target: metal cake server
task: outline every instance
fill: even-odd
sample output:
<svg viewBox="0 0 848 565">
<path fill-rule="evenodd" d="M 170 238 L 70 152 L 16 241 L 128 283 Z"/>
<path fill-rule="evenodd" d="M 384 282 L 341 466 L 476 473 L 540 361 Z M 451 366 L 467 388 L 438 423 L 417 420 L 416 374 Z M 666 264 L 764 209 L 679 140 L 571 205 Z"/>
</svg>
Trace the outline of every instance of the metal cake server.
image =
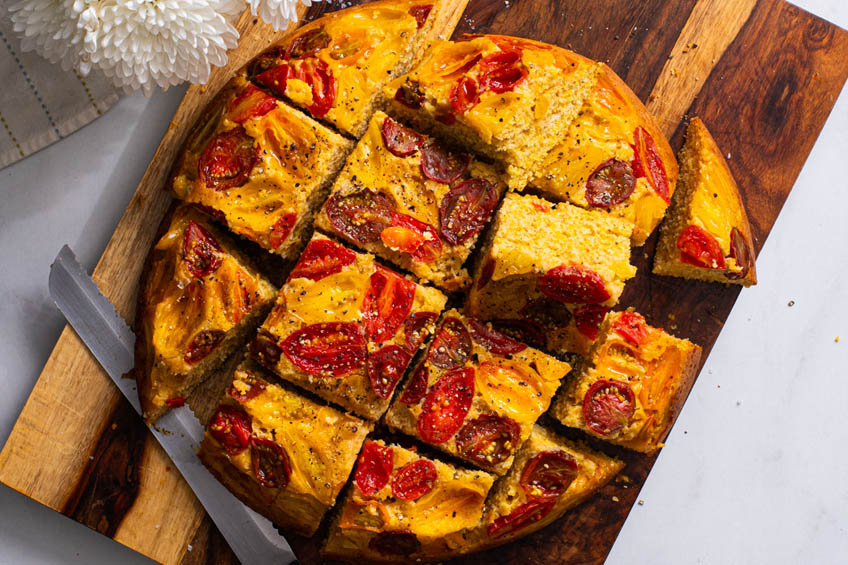
<svg viewBox="0 0 848 565">
<path fill-rule="evenodd" d="M 244 505 L 210 474 L 197 457 L 196 448 L 203 438 L 203 427 L 186 404 L 170 411 L 149 428 L 189 485 L 240 561 L 245 565 L 296 563 L 296 558 L 288 543 L 269 520 Z M 135 335 L 76 259 L 71 249 L 65 244 L 52 264 L 49 279 L 49 290 L 52 298 L 67 320 L 139 415 L 140 409 L 135 381 L 121 376 L 133 368 Z"/>
</svg>

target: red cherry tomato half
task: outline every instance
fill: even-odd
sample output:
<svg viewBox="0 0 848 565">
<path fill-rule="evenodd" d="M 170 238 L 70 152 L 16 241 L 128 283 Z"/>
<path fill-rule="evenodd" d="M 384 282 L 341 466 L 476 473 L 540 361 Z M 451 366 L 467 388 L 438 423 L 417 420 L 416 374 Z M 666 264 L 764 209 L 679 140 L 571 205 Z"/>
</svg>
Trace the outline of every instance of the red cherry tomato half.
<svg viewBox="0 0 848 565">
<path fill-rule="evenodd" d="M 427 312 L 417 312 L 410 315 L 404 322 L 405 346 L 408 353 L 414 354 L 424 342 L 429 334 L 430 328 L 438 318 L 437 313 Z"/>
<path fill-rule="evenodd" d="M 379 398 L 388 399 L 391 395 L 409 363 L 411 356 L 398 346 L 394 345 L 387 345 L 369 356 L 366 363 L 368 376 L 372 389 Z"/>
<path fill-rule="evenodd" d="M 491 280 L 494 273 L 496 264 L 494 258 L 489 258 L 483 265 L 480 272 L 480 276 L 477 283 L 477 289 L 481 289 L 485 287 Z"/>
<path fill-rule="evenodd" d="M 426 364 L 422 363 L 416 369 L 399 399 L 403 403 L 409 405 L 414 405 L 421 401 L 425 396 L 429 382 L 429 370 Z"/>
<path fill-rule="evenodd" d="M 400 157 L 405 157 L 410 156 L 417 152 L 426 140 L 426 136 L 419 134 L 413 130 L 403 126 L 391 118 L 386 117 L 383 122 L 381 129 L 381 133 L 384 143 L 389 151 L 394 155 Z"/>
<path fill-rule="evenodd" d="M 417 25 L 418 29 L 422 28 L 426 21 L 433 7 L 433 4 L 424 4 L 420 5 L 416 5 L 412 6 L 409 10 L 409 14 L 415 18 Z"/>
<path fill-rule="evenodd" d="M 296 222 L 297 218 L 296 213 L 288 213 L 279 218 L 272 227 L 271 230 L 270 242 L 273 249 L 278 249 L 289 236 Z"/>
<path fill-rule="evenodd" d="M 594 271 L 582 265 L 560 265 L 547 271 L 537 282 L 537 289 L 547 297 L 564 303 L 591 304 L 603 303 L 612 296 L 605 287 L 603 279 Z"/>
<path fill-rule="evenodd" d="M 583 406 L 584 421 L 590 430 L 600 435 L 606 435 L 618 431 L 630 422 L 635 410 L 635 397 L 631 388 L 625 382 L 609 380 L 599 380 L 591 386 L 584 397 Z"/>
<path fill-rule="evenodd" d="M 290 63 L 274 58 L 273 55 L 269 55 L 264 58 L 259 59 L 253 66 L 255 82 L 269 89 L 272 93 L 278 97 L 284 97 L 288 80 L 296 77 L 296 72 L 294 68 Z"/>
<path fill-rule="evenodd" d="M 422 404 L 422 411 L 417 420 L 417 428 L 420 438 L 429 444 L 440 444 L 445 442 L 455 435 L 461 426 L 471 406 L 475 390 L 474 370 L 469 367 L 448 372 L 436 382 L 427 394 Z"/>
<path fill-rule="evenodd" d="M 312 56 L 329 45 L 331 41 L 329 34 L 324 30 L 323 26 L 308 30 L 293 39 L 285 53 L 285 59 L 297 59 Z"/>
<path fill-rule="evenodd" d="M 463 76 L 451 87 L 449 94 L 449 99 L 453 112 L 457 114 L 463 114 L 479 103 L 480 99 L 477 82 L 473 77 Z"/>
<path fill-rule="evenodd" d="M 180 407 L 185 405 L 185 397 L 174 397 L 166 400 L 166 406 L 171 409 Z"/>
<path fill-rule="evenodd" d="M 730 256 L 736 261 L 737 265 L 741 267 L 741 271 L 737 272 L 728 272 L 724 274 L 728 279 L 735 280 L 744 279 L 754 264 L 753 254 L 744 237 L 736 227 L 731 230 L 731 237 Z"/>
<path fill-rule="evenodd" d="M 508 515 L 499 517 L 487 526 L 487 533 L 490 538 L 496 538 L 505 536 L 516 532 L 530 525 L 543 519 L 549 514 L 556 504 L 556 500 L 541 500 L 533 499 L 521 505 L 515 509 Z"/>
<path fill-rule="evenodd" d="M 188 346 L 183 360 L 188 364 L 192 365 L 200 362 L 204 359 L 221 344 L 225 336 L 225 332 L 218 330 L 202 330 L 194 336 Z"/>
<path fill-rule="evenodd" d="M 250 416 L 241 409 L 227 405 L 219 405 L 210 422 L 208 429 L 213 438 L 219 442 L 230 456 L 238 455 L 247 448 L 250 440 L 252 428 Z"/>
<path fill-rule="evenodd" d="M 451 188 L 442 200 L 439 210 L 440 233 L 445 240 L 452 245 L 461 245 L 480 232 L 488 221 L 498 202 L 498 192 L 488 180 L 475 178 L 466 180 Z"/>
<path fill-rule="evenodd" d="M 277 107 L 277 99 L 261 90 L 250 83 L 239 96 L 233 100 L 228 109 L 228 115 L 229 119 L 236 123 L 241 124 L 249 119 L 263 116 L 272 110 Z"/>
<path fill-rule="evenodd" d="M 519 312 L 522 318 L 535 321 L 542 325 L 553 326 L 559 328 L 563 328 L 568 326 L 573 316 L 570 310 L 562 303 L 547 297 L 542 297 L 528 302 Z"/>
<path fill-rule="evenodd" d="M 592 340 L 596 339 L 598 335 L 600 326 L 610 309 L 604 306 L 588 304 L 579 307 L 575 310 L 574 314 L 576 326 L 579 332 L 586 337 Z"/>
<path fill-rule="evenodd" d="M 264 486 L 270 488 L 285 488 L 289 483 L 291 472 L 291 468 L 288 455 L 283 447 L 273 440 L 254 436 L 250 440 L 252 469 L 257 480 Z"/>
<path fill-rule="evenodd" d="M 446 369 L 454 369 L 462 366 L 471 354 L 472 344 L 471 336 L 462 321 L 455 317 L 450 317 L 445 319 L 437 331 L 431 344 L 428 356 L 428 361 L 439 368 Z"/>
<path fill-rule="evenodd" d="M 395 207 L 383 194 L 366 189 L 343 196 L 339 192 L 329 198 L 326 204 L 325 211 L 334 230 L 339 234 L 357 243 L 363 244 L 379 241 L 382 231 L 392 225 Z"/>
<path fill-rule="evenodd" d="M 190 274 L 197 278 L 203 278 L 216 271 L 222 263 L 222 249 L 216 239 L 201 225 L 191 220 L 184 233 L 183 260 L 186 267 Z"/>
<path fill-rule="evenodd" d="M 334 104 L 337 92 L 337 83 L 329 66 L 322 59 L 311 58 L 303 60 L 299 65 L 296 74 L 297 78 L 310 85 L 312 90 L 313 103 L 307 108 L 311 115 L 317 118 L 325 116 Z"/>
<path fill-rule="evenodd" d="M 637 347 L 641 345 L 648 339 L 648 328 L 644 317 L 637 313 L 628 311 L 624 311 L 612 324 L 612 328 L 621 335 L 628 341 Z"/>
<path fill-rule="evenodd" d="M 280 360 L 282 351 L 275 338 L 270 334 L 264 331 L 260 331 L 258 335 L 249 347 L 249 352 L 252 357 L 265 367 L 272 369 L 276 367 Z"/>
<path fill-rule="evenodd" d="M 526 465 L 520 477 L 520 485 L 531 499 L 555 499 L 564 494 L 577 475 L 578 471 L 578 464 L 576 459 L 565 451 L 547 451 L 536 454 Z"/>
<path fill-rule="evenodd" d="M 529 74 L 527 67 L 521 62 L 521 54 L 517 51 L 501 51 L 486 56 L 479 63 L 481 83 L 484 90 L 490 90 L 496 93 L 502 93 L 514 90 Z"/>
<path fill-rule="evenodd" d="M 254 147 L 254 140 L 245 131 L 243 127 L 240 126 L 221 133 L 212 138 L 203 151 L 198 164 L 199 176 L 204 185 L 217 191 L 221 191 L 240 186 L 247 182 L 249 174 L 259 158 L 258 147 Z"/>
<path fill-rule="evenodd" d="M 516 422 L 509 418 L 491 414 L 485 414 L 469 421 L 458 431 L 456 438 L 456 443 L 461 456 L 485 467 L 496 465 L 506 460 L 512 455 L 519 445 L 520 439 L 520 427 Z"/>
<path fill-rule="evenodd" d="M 532 320 L 520 319 L 495 319 L 490 322 L 493 328 L 516 339 L 533 347 L 540 348 L 544 348 L 547 342 L 544 329 L 538 322 Z"/>
<path fill-rule="evenodd" d="M 377 266 L 377 270 L 370 276 L 370 285 L 363 302 L 362 308 L 365 320 L 365 326 L 368 337 L 373 343 L 380 344 L 392 338 L 411 312 L 416 290 L 416 284 L 393 272 L 381 266 Z"/>
<path fill-rule="evenodd" d="M 321 377 L 339 377 L 358 369 L 364 364 L 366 356 L 366 340 L 359 325 L 352 322 L 331 322 L 309 325 L 289 335 L 282 343 L 282 351 L 293 365 L 305 373 Z"/>
<path fill-rule="evenodd" d="M 354 480 L 361 493 L 366 496 L 371 496 L 387 485 L 393 469 L 393 451 L 391 447 L 383 446 L 369 440 L 364 446 L 358 460 Z"/>
<path fill-rule="evenodd" d="M 502 333 L 492 329 L 475 319 L 470 319 L 469 324 L 473 340 L 481 345 L 490 352 L 499 355 L 508 355 L 516 353 L 526 349 L 526 345 L 515 340 Z"/>
<path fill-rule="evenodd" d="M 438 476 L 437 470 L 435 464 L 431 461 L 424 459 L 420 459 L 406 465 L 399 470 L 392 480 L 392 493 L 394 497 L 403 500 L 415 500 L 426 494 L 432 490 L 437 480 Z"/>
<path fill-rule="evenodd" d="M 726 263 L 718 241 L 708 232 L 699 226 L 695 225 L 689 225 L 681 231 L 676 244 L 681 253 L 681 262 L 702 268 L 719 269 L 726 269 Z"/>
<path fill-rule="evenodd" d="M 242 390 L 235 387 L 235 385 L 231 385 L 227 390 L 227 394 L 238 402 L 243 403 L 253 399 L 263 392 L 268 384 L 265 381 L 249 373 L 245 373 L 240 379 L 246 388 Z"/>
<path fill-rule="evenodd" d="M 326 239 L 311 240 L 307 245 L 290 275 L 289 279 L 304 278 L 316 281 L 330 275 L 338 273 L 355 261 L 356 257 L 355 253 L 338 244 Z"/>
<path fill-rule="evenodd" d="M 669 188 L 666 170 L 655 143 L 652 137 L 642 126 L 636 128 L 634 135 L 635 142 L 632 147 L 634 151 L 634 159 L 632 165 L 633 173 L 638 177 L 643 177 L 647 178 L 653 189 L 668 204 L 670 200 Z"/>
<path fill-rule="evenodd" d="M 381 241 L 389 248 L 411 255 L 414 260 L 425 263 L 433 262 L 442 253 L 442 244 L 438 233 L 432 226 L 404 214 L 393 213 L 392 226 L 383 230 L 380 235 Z"/>
<path fill-rule="evenodd" d="M 437 143 L 431 143 L 424 146 L 421 150 L 420 165 L 423 175 L 428 179 L 445 184 L 449 184 L 460 178 L 467 170 L 471 161 L 471 155 L 466 153 L 457 153 L 449 151 Z"/>
<path fill-rule="evenodd" d="M 386 531 L 378 533 L 375 537 L 370 540 L 369 545 L 370 549 L 384 555 L 393 555 L 408 556 L 419 551 L 421 547 L 421 545 L 415 534 L 408 530 L 398 530 L 396 531 Z"/>
<path fill-rule="evenodd" d="M 411 109 L 420 109 L 425 97 L 423 92 L 421 91 L 419 82 L 407 79 L 398 89 L 395 94 L 394 99 L 403 105 Z"/>
<path fill-rule="evenodd" d="M 625 201 L 633 192 L 636 186 L 636 178 L 629 163 L 615 159 L 610 159 L 600 165 L 587 180 L 585 196 L 590 206 L 607 208 Z"/>
</svg>

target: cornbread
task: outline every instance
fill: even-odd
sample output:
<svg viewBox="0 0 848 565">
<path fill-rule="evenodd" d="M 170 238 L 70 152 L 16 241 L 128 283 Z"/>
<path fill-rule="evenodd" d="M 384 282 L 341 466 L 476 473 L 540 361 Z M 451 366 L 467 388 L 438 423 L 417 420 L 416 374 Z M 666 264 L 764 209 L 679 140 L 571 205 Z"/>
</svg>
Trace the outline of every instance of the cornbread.
<svg viewBox="0 0 848 565">
<path fill-rule="evenodd" d="M 756 284 L 755 254 L 751 229 L 740 193 L 723 154 L 702 121 L 696 117 L 690 121 L 684 146 L 679 155 L 681 169 L 680 189 L 672 202 L 670 212 L 660 228 L 660 237 L 655 253 L 653 273 L 674 276 L 713 282 L 739 284 L 747 287 Z"/>
<path fill-rule="evenodd" d="M 548 408 L 551 399 L 571 366 L 509 337 L 476 320 L 463 317 L 454 309 L 446 313 L 434 336 L 426 356 L 412 372 L 410 378 L 386 415 L 385 421 L 388 426 L 463 459 L 480 468 L 500 474 L 506 473 L 512 463 L 514 454 L 530 434 L 533 424 Z"/>
<path fill-rule="evenodd" d="M 372 421 L 379 418 L 388 406 L 395 388 L 413 356 L 425 342 L 446 302 L 446 297 L 438 290 L 420 285 L 376 263 L 372 255 L 353 251 L 319 234 L 314 234 L 279 294 L 279 298 L 249 350 L 255 359 L 281 377 Z"/>
<path fill-rule="evenodd" d="M 466 538 L 482 519 L 486 497 L 495 477 L 483 471 L 464 470 L 440 461 L 424 457 L 414 451 L 380 441 L 369 440 L 365 445 L 357 463 L 352 483 L 331 525 L 329 537 L 322 551 L 323 557 L 368 562 L 398 562 L 429 561 L 448 558 L 471 550 Z"/>
<path fill-rule="evenodd" d="M 580 429 L 593 436 L 637 451 L 649 453 L 659 449 L 684 401 L 697 372 L 702 349 L 688 340 L 674 337 L 657 328 L 648 326 L 642 316 L 634 312 L 624 311 L 609 314 L 589 355 L 563 387 L 554 402 L 550 414 L 567 426 Z"/>
<path fill-rule="evenodd" d="M 607 309 L 617 302 L 626 281 L 635 275 L 635 269 L 629 262 L 632 225 L 622 219 L 599 210 L 586 210 L 567 203 L 553 204 L 536 196 L 507 193 L 495 219 L 474 273 L 474 278 L 465 311 L 470 316 L 489 321 L 502 330 L 518 335 L 532 345 L 556 352 L 585 354 Z"/>
<path fill-rule="evenodd" d="M 232 380 L 208 426 L 199 453 L 200 459 L 213 474 L 243 502 L 281 527 L 304 536 L 311 536 L 347 481 L 366 436 L 372 427 L 370 423 L 309 399 L 290 389 L 277 384 L 253 362 L 246 361 L 236 369 Z"/>
<path fill-rule="evenodd" d="M 316 226 L 381 257 L 448 291 L 460 290 L 470 284 L 470 277 L 464 265 L 481 231 L 490 218 L 506 186 L 497 170 L 462 152 L 449 149 L 430 138 L 407 128 L 381 112 L 377 112 L 335 182 L 329 199 L 316 219 Z"/>
<path fill-rule="evenodd" d="M 140 401 L 145 422 L 152 423 L 172 407 L 181 405 L 194 387 L 218 368 L 235 349 L 243 345 L 273 304 L 276 289 L 250 266 L 246 259 L 228 238 L 214 226 L 207 216 L 190 207 L 182 205 L 175 208 L 163 221 L 159 231 L 160 235 L 148 257 L 139 293 L 135 327 L 135 366 L 133 372 L 137 381 Z"/>
</svg>

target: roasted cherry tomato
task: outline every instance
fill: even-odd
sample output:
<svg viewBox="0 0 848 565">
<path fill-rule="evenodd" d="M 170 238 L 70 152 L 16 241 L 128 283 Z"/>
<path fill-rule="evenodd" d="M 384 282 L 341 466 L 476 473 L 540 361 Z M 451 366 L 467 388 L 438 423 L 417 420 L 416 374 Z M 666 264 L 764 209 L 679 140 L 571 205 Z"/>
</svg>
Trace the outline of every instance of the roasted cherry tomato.
<svg viewBox="0 0 848 565">
<path fill-rule="evenodd" d="M 389 248 L 411 255 L 414 260 L 425 263 L 432 262 L 441 254 L 442 244 L 438 233 L 432 226 L 404 214 L 393 213 L 392 226 L 383 230 L 380 235 L 381 241 Z"/>
<path fill-rule="evenodd" d="M 566 303 L 591 304 L 603 303 L 612 296 L 605 287 L 603 280 L 596 272 L 582 265 L 560 265 L 547 271 L 543 276 L 538 279 L 537 288 L 540 292 L 551 299 Z"/>
<path fill-rule="evenodd" d="M 564 494 L 577 475 L 578 471 L 578 464 L 576 459 L 565 451 L 546 451 L 537 454 L 526 464 L 520 478 L 520 485 L 530 498 L 537 499 L 555 499 Z"/>
<path fill-rule="evenodd" d="M 338 244 L 326 239 L 317 239 L 310 242 L 303 251 L 297 263 L 289 276 L 290 279 L 299 278 L 306 278 L 316 281 L 330 275 L 340 273 L 344 267 L 352 264 L 356 258 L 356 253 Z"/>
<path fill-rule="evenodd" d="M 591 206 L 607 208 L 625 201 L 633 192 L 636 186 L 636 178 L 629 163 L 612 158 L 600 165 L 587 180 L 585 194 L 587 201 Z"/>
<path fill-rule="evenodd" d="M 243 403 L 253 399 L 263 392 L 268 384 L 265 381 L 249 373 L 240 374 L 240 380 L 245 388 L 240 390 L 232 383 L 227 390 L 227 394 L 238 402 Z"/>
<path fill-rule="evenodd" d="M 579 332 L 589 339 L 594 340 L 597 338 L 600 326 L 610 308 L 599 305 L 587 304 L 579 307 L 575 310 L 574 314 L 576 326 Z"/>
<path fill-rule="evenodd" d="M 267 88 L 275 95 L 279 97 L 285 96 L 288 80 L 296 78 L 296 72 L 294 67 L 290 63 L 276 59 L 270 55 L 264 58 L 261 58 L 255 62 L 253 68 L 256 72 L 254 78 L 255 82 Z"/>
<path fill-rule="evenodd" d="M 484 90 L 490 90 L 496 93 L 502 93 L 514 90 L 529 74 L 527 67 L 521 62 L 521 56 L 520 52 L 512 50 L 493 53 L 482 58 L 479 64 L 481 83 Z"/>
<path fill-rule="evenodd" d="M 411 312 L 416 290 L 416 284 L 393 272 L 381 266 L 377 266 L 376 271 L 370 276 L 370 285 L 363 302 L 362 310 L 364 315 L 366 332 L 370 340 L 378 345 L 392 338 Z"/>
<path fill-rule="evenodd" d="M 358 243 L 369 243 L 378 241 L 382 231 L 392 225 L 395 207 L 383 194 L 364 189 L 347 195 L 335 194 L 328 199 L 325 210 L 332 226 L 336 232 Z"/>
<path fill-rule="evenodd" d="M 643 344 L 648 338 L 648 328 L 644 317 L 637 313 L 628 311 L 624 311 L 612 324 L 612 328 L 621 335 L 628 341 L 637 347 Z"/>
<path fill-rule="evenodd" d="M 204 359 L 221 344 L 225 336 L 225 332 L 218 330 L 202 330 L 195 335 L 188 346 L 183 360 L 188 364 L 195 364 L 200 362 Z"/>
<path fill-rule="evenodd" d="M 480 272 L 480 278 L 478 279 L 477 288 L 480 289 L 484 288 L 491 280 L 495 270 L 496 263 L 494 258 L 489 258 L 483 265 Z"/>
<path fill-rule="evenodd" d="M 471 155 L 466 153 L 457 153 L 449 151 L 439 144 L 434 142 L 426 145 L 421 148 L 420 166 L 423 174 L 426 178 L 445 184 L 449 184 L 460 178 L 467 170 L 471 161 Z"/>
<path fill-rule="evenodd" d="M 333 106 L 337 92 L 337 83 L 330 68 L 322 59 L 310 58 L 302 61 L 297 68 L 296 77 L 311 86 L 313 101 L 311 105 L 307 108 L 311 115 L 317 118 L 324 117 Z"/>
<path fill-rule="evenodd" d="M 530 301 L 519 311 L 520 315 L 524 318 L 538 322 L 543 325 L 548 325 L 560 328 L 568 326 L 573 316 L 570 310 L 562 303 L 547 297 L 542 297 Z"/>
<path fill-rule="evenodd" d="M 298 59 L 315 55 L 319 51 L 327 47 L 331 41 L 329 34 L 324 30 L 323 26 L 310 29 L 310 30 L 301 34 L 292 40 L 285 54 L 285 59 Z"/>
<path fill-rule="evenodd" d="M 515 340 L 502 333 L 492 329 L 485 324 L 475 319 L 469 320 L 470 332 L 473 340 L 481 345 L 490 352 L 499 355 L 508 355 L 516 353 L 526 349 L 526 345 Z"/>
<path fill-rule="evenodd" d="M 177 408 L 185 405 L 185 397 L 174 397 L 166 400 L 166 406 L 169 408 Z"/>
<path fill-rule="evenodd" d="M 456 444 L 462 457 L 470 460 L 482 466 L 491 466 L 496 465 L 506 460 L 512 455 L 519 445 L 520 439 L 520 427 L 516 422 L 509 418 L 491 414 L 485 414 L 469 421 L 458 431 L 456 438 Z"/>
<path fill-rule="evenodd" d="M 541 500 L 533 499 L 516 508 L 508 515 L 499 517 L 487 526 L 487 533 L 490 538 L 497 538 L 514 533 L 530 525 L 543 519 L 549 514 L 556 504 L 556 500 Z"/>
<path fill-rule="evenodd" d="M 278 249 L 289 236 L 296 222 L 297 218 L 296 213 L 289 213 L 280 217 L 271 228 L 270 242 L 273 249 Z"/>
<path fill-rule="evenodd" d="M 282 351 L 276 340 L 270 333 L 261 330 L 249 347 L 249 352 L 252 357 L 265 367 L 273 369 L 279 362 L 281 357 Z"/>
<path fill-rule="evenodd" d="M 405 347 L 410 354 L 414 354 L 424 342 L 429 333 L 431 325 L 438 319 L 438 314 L 430 312 L 417 312 L 412 314 L 404 321 Z"/>
<path fill-rule="evenodd" d="M 234 456 L 244 451 L 248 446 L 251 435 L 251 417 L 241 409 L 228 405 L 219 405 L 210 422 L 208 429 L 213 438 L 218 441 L 229 455 Z"/>
<path fill-rule="evenodd" d="M 398 89 L 395 94 L 394 99 L 403 105 L 411 109 L 420 109 L 425 97 L 423 92 L 421 91 L 419 82 L 407 79 Z"/>
<path fill-rule="evenodd" d="M 366 340 L 359 325 L 352 322 L 329 322 L 309 325 L 289 335 L 282 343 L 282 350 L 291 363 L 303 372 L 320 377 L 339 377 L 358 369 L 364 364 L 366 356 Z"/>
<path fill-rule="evenodd" d="M 478 85 L 475 79 L 469 76 L 462 76 L 451 88 L 449 95 L 449 99 L 452 110 L 455 114 L 463 114 L 479 103 L 480 99 Z"/>
<path fill-rule="evenodd" d="M 366 363 L 368 376 L 372 389 L 378 397 L 388 400 L 409 363 L 411 356 L 398 346 L 394 345 L 388 345 L 371 354 L 368 358 Z"/>
<path fill-rule="evenodd" d="M 498 202 L 498 192 L 488 180 L 475 178 L 466 180 L 451 188 L 442 200 L 439 210 L 440 233 L 445 240 L 452 245 L 461 245 L 480 232 L 488 221 Z"/>
<path fill-rule="evenodd" d="M 428 361 L 438 367 L 445 369 L 451 369 L 462 367 L 471 354 L 472 344 L 471 336 L 462 321 L 455 317 L 450 317 L 445 319 L 437 331 L 431 344 L 428 356 Z"/>
<path fill-rule="evenodd" d="M 387 116 L 382 123 L 381 132 L 384 143 L 389 151 L 394 155 L 400 157 L 405 157 L 410 156 L 417 152 L 426 140 L 426 137 L 418 133 L 413 130 L 403 126 L 391 118 Z"/>
<path fill-rule="evenodd" d="M 419 551 L 421 547 L 421 545 L 415 534 L 408 530 L 399 530 L 395 531 L 384 531 L 379 533 L 369 541 L 369 548 L 384 555 L 393 555 L 408 556 Z"/>
<path fill-rule="evenodd" d="M 191 220 L 184 233 L 183 261 L 188 271 L 196 278 L 203 278 L 216 271 L 222 263 L 222 249 L 216 239 L 201 225 Z"/>
<path fill-rule="evenodd" d="M 399 470 L 392 480 L 392 493 L 394 497 L 403 500 L 415 500 L 426 494 L 432 490 L 438 478 L 437 468 L 433 462 L 425 459 L 420 459 L 406 465 Z"/>
<path fill-rule="evenodd" d="M 417 25 L 418 29 L 422 28 L 426 21 L 433 7 L 433 4 L 424 4 L 420 5 L 416 5 L 412 6 L 409 10 L 409 14 L 415 18 Z"/>
<path fill-rule="evenodd" d="M 635 396 L 629 385 L 621 381 L 607 380 L 599 380 L 591 386 L 584 397 L 583 406 L 584 421 L 590 430 L 600 435 L 607 435 L 621 429 L 629 423 L 635 411 Z"/>
<path fill-rule="evenodd" d="M 544 348 L 546 344 L 545 332 L 542 326 L 536 321 L 524 319 L 496 319 L 490 321 L 492 327 L 499 331 L 533 347 L 540 348 Z"/>
<path fill-rule="evenodd" d="M 666 170 L 652 136 L 643 128 L 639 125 L 634 132 L 635 142 L 633 146 L 634 156 L 632 167 L 633 173 L 638 177 L 646 177 L 654 190 L 667 204 L 670 200 L 669 188 Z"/>
<path fill-rule="evenodd" d="M 726 269 L 726 263 L 718 241 L 708 232 L 699 226 L 695 225 L 689 225 L 681 231 L 676 244 L 681 253 L 680 261 L 694 266 L 713 269 Z"/>
<path fill-rule="evenodd" d="M 417 429 L 420 436 L 425 442 L 433 444 L 440 444 L 445 442 L 455 435 L 461 426 L 471 406 L 475 390 L 474 375 L 474 369 L 467 367 L 449 372 L 439 379 L 428 392 L 422 404 L 422 411 L 417 420 Z"/>
<path fill-rule="evenodd" d="M 288 455 L 283 447 L 273 440 L 254 436 L 250 440 L 252 468 L 255 476 L 262 485 L 269 488 L 285 488 L 289 483 L 291 472 L 291 468 Z"/>
<path fill-rule="evenodd" d="M 370 496 L 377 492 L 387 485 L 393 469 L 393 451 L 391 447 L 382 446 L 374 441 L 366 442 L 358 459 L 354 480 L 361 493 L 366 496 Z"/>
<path fill-rule="evenodd" d="M 736 261 L 737 265 L 741 267 L 741 271 L 737 272 L 728 271 L 725 275 L 728 279 L 735 280 L 744 279 L 754 264 L 753 254 L 744 237 L 740 231 L 736 228 L 732 228 L 731 233 L 731 237 L 730 256 Z"/>
<path fill-rule="evenodd" d="M 250 83 L 239 96 L 233 100 L 228 109 L 228 115 L 229 119 L 236 123 L 241 124 L 249 119 L 263 116 L 272 110 L 277 107 L 277 99 L 261 90 Z"/>
<path fill-rule="evenodd" d="M 220 133 L 211 139 L 201 154 L 198 165 L 199 177 L 206 187 L 221 191 L 243 185 L 247 182 L 249 174 L 259 158 L 258 148 L 254 146 L 254 139 L 247 134 L 241 125 L 233 129 Z"/>
<path fill-rule="evenodd" d="M 416 369 L 399 399 L 403 403 L 409 405 L 414 405 L 421 401 L 425 396 L 429 382 L 429 370 L 426 364 L 422 363 Z"/>
</svg>

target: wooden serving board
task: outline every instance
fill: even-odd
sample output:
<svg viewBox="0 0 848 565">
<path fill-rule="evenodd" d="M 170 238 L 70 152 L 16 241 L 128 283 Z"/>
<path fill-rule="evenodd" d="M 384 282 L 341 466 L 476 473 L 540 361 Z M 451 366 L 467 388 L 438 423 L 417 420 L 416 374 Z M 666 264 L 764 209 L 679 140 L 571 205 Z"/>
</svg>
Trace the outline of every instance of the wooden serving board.
<svg viewBox="0 0 848 565">
<path fill-rule="evenodd" d="M 446 0 L 436 29 L 441 33 L 490 32 L 523 36 L 561 45 L 611 65 L 657 116 L 675 149 L 679 148 L 686 115 L 700 115 L 730 158 L 730 165 L 746 200 L 757 250 L 761 248 L 848 75 L 848 32 L 780 0 L 571 0 L 564 2 L 521 0 Z M 0 482 L 156 560 L 167 563 L 236 562 L 234 556 L 170 461 L 73 331 L 66 326 L 0 456 Z M 245 13 L 238 25 L 242 38 L 226 67 L 214 70 L 206 87 L 190 87 L 94 272 L 95 281 L 126 318 L 132 320 L 141 265 L 171 199 L 162 188 L 176 154 L 197 115 L 235 69 L 282 36 Z M 591 500 L 538 533 L 491 552 L 466 557 L 463 562 L 600 563 L 606 557 L 656 458 L 607 449 L 627 459 L 626 481 L 615 481 Z M 636 307 L 652 323 L 703 345 L 706 357 L 734 303 L 740 288 L 649 275 L 656 236 L 633 255 L 640 274 L 627 286 L 621 305 Z M 313 540 L 287 536 L 302 564 L 317 562 L 320 531 Z M 324 4 L 299 12 L 308 19 L 337 7 Z"/>
</svg>

